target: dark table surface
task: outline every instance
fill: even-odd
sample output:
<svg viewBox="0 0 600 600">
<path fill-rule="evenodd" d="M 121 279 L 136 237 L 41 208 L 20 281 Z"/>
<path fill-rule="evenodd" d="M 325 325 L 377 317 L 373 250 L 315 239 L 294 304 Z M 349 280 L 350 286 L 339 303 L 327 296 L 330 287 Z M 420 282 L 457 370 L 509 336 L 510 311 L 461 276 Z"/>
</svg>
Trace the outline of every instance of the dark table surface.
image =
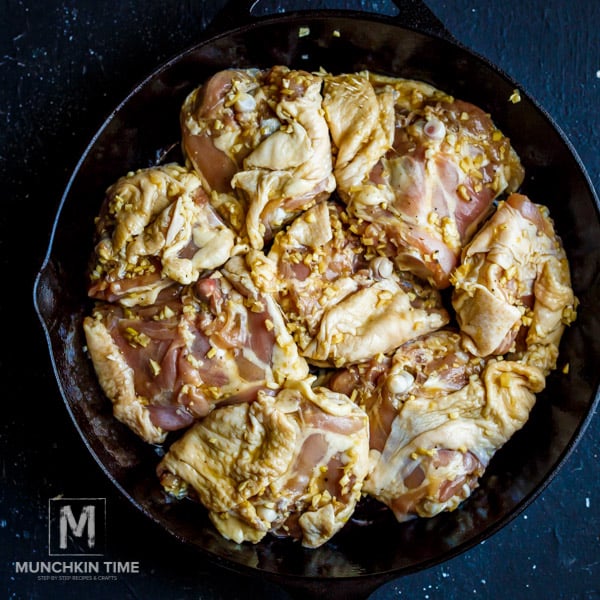
<svg viewBox="0 0 600 600">
<path fill-rule="evenodd" d="M 179 1 L 7 0 L 0 11 L 0 168 L 2 191 L 0 258 L 5 276 L 0 303 L 6 331 L 1 365 L 4 388 L 0 426 L 0 596 L 10 598 L 173 598 L 182 599 L 287 598 L 287 594 L 272 583 L 231 573 L 179 547 L 175 541 L 149 523 L 120 497 L 86 450 L 71 423 L 54 382 L 42 333 L 32 308 L 31 294 L 35 273 L 42 263 L 58 201 L 81 152 L 108 113 L 141 78 L 179 51 L 193 44 L 224 2 Z M 372 594 L 371 599 L 412 598 L 600 598 L 600 419 L 595 415 L 581 441 L 555 479 L 524 513 L 483 543 L 439 566 L 390 582 Z M 550 113 L 577 150 L 597 191 L 600 187 L 600 2 L 565 0 L 426 0 L 429 6 L 456 38 L 503 69 Z M 139 572 L 102 582 L 40 581 L 35 575 L 16 573 L 15 562 L 48 560 L 47 500 L 57 496 L 107 498 L 107 560 L 139 563 Z M 263 0 L 260 11 L 274 12 L 284 6 L 295 8 L 351 8 L 393 13 L 391 1 L 276 2 Z"/>
</svg>

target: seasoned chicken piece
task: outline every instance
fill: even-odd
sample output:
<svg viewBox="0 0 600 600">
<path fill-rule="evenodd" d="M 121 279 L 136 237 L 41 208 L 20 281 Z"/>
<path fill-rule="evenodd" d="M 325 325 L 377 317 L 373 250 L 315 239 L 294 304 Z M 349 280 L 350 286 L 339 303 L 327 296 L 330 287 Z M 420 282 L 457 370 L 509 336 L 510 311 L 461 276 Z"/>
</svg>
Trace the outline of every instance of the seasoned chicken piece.
<svg viewBox="0 0 600 600">
<path fill-rule="evenodd" d="M 255 399 L 259 390 L 280 388 L 287 378 L 304 378 L 308 373 L 308 365 L 298 354 L 295 343 L 287 331 L 280 309 L 273 300 L 254 291 L 245 295 L 234 288 L 227 278 L 217 273 L 185 288 L 168 290 L 150 307 L 125 308 L 114 304 L 100 303 L 84 323 L 88 349 L 101 385 L 113 405 L 115 416 L 146 441 L 153 443 L 164 441 L 167 432 L 187 427 L 196 419 L 204 416 L 220 403 L 249 402 Z"/>
<path fill-rule="evenodd" d="M 289 412 L 295 408 L 277 402 L 273 396 L 261 392 L 254 402 L 230 405 L 219 408 L 190 428 L 183 436 L 173 443 L 157 468 L 157 473 L 165 489 L 179 497 L 185 496 L 190 488 L 200 502 L 211 510 L 221 512 L 231 510 L 261 492 L 288 470 L 292 461 L 297 437 L 297 428 Z"/>
<path fill-rule="evenodd" d="M 369 261 L 360 240 L 347 226 L 347 216 L 339 206 L 331 202 L 321 202 L 296 219 L 287 230 L 278 233 L 266 258 L 250 254 L 253 274 L 275 297 L 284 311 L 291 331 L 303 356 L 316 365 L 341 365 L 366 359 L 375 354 L 389 352 L 408 340 L 441 327 L 449 321 L 438 292 L 407 277 L 399 278 L 390 261 L 383 257 L 374 257 Z"/>
<path fill-rule="evenodd" d="M 212 521 L 223 536 L 238 543 L 245 541 L 258 542 L 268 533 L 298 539 L 306 547 L 314 548 L 323 544 L 342 528 L 355 509 L 368 468 L 368 422 L 366 414 L 345 396 L 323 388 L 311 389 L 311 379 L 296 382 L 290 381 L 274 398 L 262 391 L 254 403 L 219 408 L 193 427 L 174 443 L 157 468 L 164 488 L 179 497 L 191 490 L 207 508 Z"/>
<path fill-rule="evenodd" d="M 410 271 L 441 289 L 449 286 L 449 276 L 456 265 L 462 248 L 491 209 L 493 200 L 504 191 L 516 191 L 525 173 L 508 139 L 497 129 L 489 116 L 476 106 L 454 98 L 422 82 L 362 73 L 325 77 L 323 104 L 337 154 L 334 170 L 339 192 L 366 243 L 375 244 L 378 253 L 393 259 L 400 269 Z"/>
<path fill-rule="evenodd" d="M 493 455 L 527 420 L 537 393 L 544 389 L 545 379 L 541 370 L 524 362 L 479 358 L 462 349 L 460 334 L 449 331 L 439 331 L 405 344 L 390 358 L 350 367 L 335 374 L 329 383 L 331 388 L 342 393 L 351 393 L 356 402 L 363 406 L 369 416 L 372 469 L 363 486 L 363 491 L 386 504 L 400 522 L 418 516 L 431 517 L 445 510 L 453 510 L 471 494 Z"/>
<path fill-rule="evenodd" d="M 201 273 L 221 266 L 233 254 L 241 249 L 236 247 L 234 233 L 225 225 L 211 206 L 198 178 L 194 173 L 178 165 L 172 164 L 139 170 L 122 177 L 108 189 L 97 224 L 97 241 L 90 278 L 89 297 L 112 302 L 118 301 L 125 306 L 152 304 L 162 290 L 176 283 L 188 284 L 197 280 Z"/>
<path fill-rule="evenodd" d="M 453 276 L 454 289 L 452 301 L 468 350 L 479 356 L 498 355 L 508 352 L 526 352 L 529 359 L 547 374 L 555 365 L 560 340 L 565 326 L 574 320 L 576 300 L 571 287 L 568 262 L 560 240 L 555 232 L 547 208 L 533 203 L 524 195 L 512 194 L 499 208 L 463 252 L 462 263 Z"/>
<path fill-rule="evenodd" d="M 328 127 L 321 110 L 321 78 L 304 71 L 292 70 L 283 66 L 276 66 L 268 70 L 222 70 L 187 97 L 181 112 L 184 152 L 212 194 L 212 202 L 236 231 L 247 236 L 252 248 L 259 249 L 287 222 L 320 199 L 328 197 L 335 187 Z"/>
</svg>

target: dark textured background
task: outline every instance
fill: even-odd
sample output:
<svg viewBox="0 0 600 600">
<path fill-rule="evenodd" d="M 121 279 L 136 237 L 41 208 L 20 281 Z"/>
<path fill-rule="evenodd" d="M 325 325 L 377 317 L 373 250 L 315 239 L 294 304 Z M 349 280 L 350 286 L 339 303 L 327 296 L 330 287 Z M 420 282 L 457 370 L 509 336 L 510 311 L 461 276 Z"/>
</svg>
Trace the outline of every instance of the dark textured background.
<svg viewBox="0 0 600 600">
<path fill-rule="evenodd" d="M 188 553 L 122 501 L 85 449 L 72 426 L 54 384 L 42 334 L 32 309 L 31 294 L 35 271 L 41 266 L 48 242 L 52 220 L 71 170 L 96 129 L 129 90 L 163 61 L 194 43 L 225 1 L 183 1 L 4 0 L 0 9 L 0 164 L 1 216 L 0 257 L 4 279 L 0 301 L 5 332 L 1 363 L 3 385 L 0 451 L 0 596 L 10 598 L 138 598 L 211 599 L 288 598 L 282 590 L 269 583 L 232 574 Z M 595 416 L 575 452 L 546 490 L 523 514 L 484 543 L 440 566 L 391 582 L 373 593 L 372 600 L 402 599 L 527 598 L 600 598 L 600 419 Z M 428 5 L 458 40 L 498 65 L 539 101 L 565 132 L 583 161 L 596 189 L 600 190 L 600 2 L 567 0 L 427 0 Z M 66 497 L 107 497 L 109 560 L 140 561 L 140 573 L 102 584 L 38 582 L 34 576 L 15 575 L 14 561 L 47 560 L 47 501 L 60 493 Z M 281 2 L 262 0 L 258 12 L 275 12 L 281 8 L 354 8 L 394 14 L 391 1 Z"/>
</svg>

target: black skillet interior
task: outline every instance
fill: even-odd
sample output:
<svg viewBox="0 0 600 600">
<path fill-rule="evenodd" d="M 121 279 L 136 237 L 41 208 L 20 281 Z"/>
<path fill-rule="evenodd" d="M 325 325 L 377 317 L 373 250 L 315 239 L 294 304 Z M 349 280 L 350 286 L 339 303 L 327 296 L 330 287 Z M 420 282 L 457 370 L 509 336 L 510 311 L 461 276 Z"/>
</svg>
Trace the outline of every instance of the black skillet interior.
<svg viewBox="0 0 600 600">
<path fill-rule="evenodd" d="M 573 149 L 542 109 L 521 89 L 521 101 L 515 104 L 508 100 L 517 85 L 492 65 L 452 40 L 402 26 L 397 20 L 364 13 L 321 11 L 262 18 L 211 38 L 168 62 L 140 84 L 108 118 L 78 163 L 61 203 L 48 256 L 36 281 L 35 304 L 46 333 L 60 391 L 82 439 L 110 479 L 135 506 L 169 532 L 225 566 L 287 582 L 315 578 L 396 577 L 441 562 L 483 540 L 519 513 L 549 482 L 581 436 L 596 400 L 600 359 L 600 331 L 596 308 L 600 302 L 599 267 L 600 230 L 597 198 Z M 267 67 L 278 63 L 314 71 L 322 67 L 332 72 L 371 71 L 423 80 L 486 109 L 512 141 L 528 171 L 523 190 L 533 201 L 548 204 L 570 258 L 575 291 L 580 301 L 579 318 L 564 336 L 559 367 L 549 379 L 526 426 L 495 456 L 479 488 L 459 510 L 427 520 L 417 520 L 401 525 L 394 522 L 387 511 L 371 506 L 360 506 L 355 519 L 325 547 L 307 551 L 289 541 L 270 539 L 259 544 L 239 546 L 223 539 L 214 531 L 201 508 L 189 502 L 169 502 L 160 491 L 154 472 L 161 450 L 144 444 L 112 418 L 110 406 L 100 389 L 85 350 L 80 322 L 91 308 L 86 296 L 85 268 L 92 247 L 93 223 L 107 186 L 129 170 L 180 159 L 178 112 L 185 95 L 218 69 L 230 67 Z M 310 34 L 299 37 L 299 27 L 309 28 Z"/>
</svg>

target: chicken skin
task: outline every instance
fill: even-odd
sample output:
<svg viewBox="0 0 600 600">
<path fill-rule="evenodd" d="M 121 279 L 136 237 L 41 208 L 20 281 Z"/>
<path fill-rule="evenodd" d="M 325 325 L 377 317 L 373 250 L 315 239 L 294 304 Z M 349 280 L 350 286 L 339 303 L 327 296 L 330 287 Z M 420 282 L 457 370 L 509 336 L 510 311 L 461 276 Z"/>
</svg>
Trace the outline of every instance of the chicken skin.
<svg viewBox="0 0 600 600">
<path fill-rule="evenodd" d="M 363 247 L 358 236 L 351 231 L 346 213 L 337 203 L 321 202 L 296 219 L 288 229 L 278 233 L 266 258 L 253 261 L 256 277 L 262 280 L 281 306 L 288 321 L 288 326 L 302 353 L 312 364 L 323 366 L 339 366 L 363 360 L 376 354 L 389 352 L 408 340 L 441 327 L 448 322 L 449 317 L 436 290 L 408 276 L 400 276 L 387 258 L 376 256 Z"/>
<path fill-rule="evenodd" d="M 454 285 L 452 303 L 468 349 L 479 356 L 524 353 L 547 374 L 555 365 L 560 340 L 564 329 L 576 317 L 576 300 L 571 285 L 569 267 L 565 252 L 546 208 L 533 203 L 525 196 L 512 193 L 464 250 L 461 265 L 452 276 Z"/>
<path fill-rule="evenodd" d="M 158 473 L 164 487 L 176 495 L 186 494 L 191 490 L 208 509 L 212 521 L 223 536 L 239 543 L 243 541 L 258 542 L 268 533 L 298 540 L 306 547 L 315 548 L 323 544 L 342 528 L 354 511 L 368 467 L 368 422 L 366 414 L 346 396 L 320 387 L 311 388 L 312 378 L 289 384 L 274 397 L 262 391 L 254 403 L 219 408 L 193 427 L 173 445 L 158 467 Z"/>
<path fill-rule="evenodd" d="M 90 297 L 129 306 L 154 304 L 161 291 L 175 284 L 190 284 L 206 273 L 220 266 L 241 249 L 236 243 L 236 236 L 224 223 L 211 206 L 198 178 L 194 173 L 176 164 L 141 169 L 122 177 L 108 189 L 96 226 L 97 238 L 92 264 L 88 292 Z"/>
<path fill-rule="evenodd" d="M 167 432 L 185 428 L 195 420 L 204 416 L 220 403 L 247 402 L 254 400 L 260 389 L 279 389 L 287 378 L 300 379 L 308 375 L 308 367 L 287 330 L 280 309 L 270 297 L 260 295 L 247 280 L 242 294 L 222 273 L 216 273 L 187 287 L 168 290 L 153 306 L 128 308 L 101 302 L 95 309 L 93 315 L 85 318 L 84 327 L 88 349 L 101 385 L 112 402 L 115 416 L 148 442 L 157 443 L 164 441 Z M 231 277 L 236 284 L 240 276 L 239 271 Z"/>
<path fill-rule="evenodd" d="M 327 198 L 335 188 L 328 127 L 321 110 L 321 77 L 306 72 L 278 66 L 265 70 L 250 69 L 226 70 L 218 73 L 190 94 L 182 107 L 181 120 L 184 153 L 203 181 L 215 207 L 234 230 L 246 238 L 253 249 L 261 249 L 283 225 L 320 199 Z"/>
<path fill-rule="evenodd" d="M 443 329 L 406 343 L 390 358 L 350 367 L 335 374 L 329 385 L 335 391 L 349 393 L 368 414 L 370 426 L 371 468 L 362 490 L 388 506 L 400 522 L 419 516 L 430 517 L 444 511 L 452 511 L 472 493 L 492 457 L 527 420 L 536 396 L 545 386 L 544 374 L 539 368 L 517 361 L 491 359 L 485 360 L 463 350 L 461 334 Z"/>
<path fill-rule="evenodd" d="M 323 104 L 337 154 L 334 170 L 338 192 L 344 200 L 364 242 L 374 245 L 380 254 L 393 259 L 398 267 L 429 281 L 439 289 L 448 288 L 450 274 L 456 266 L 462 249 L 491 209 L 493 200 L 505 191 L 515 191 L 523 180 L 524 172 L 517 154 L 486 113 L 472 104 L 456 99 L 437 89 L 422 82 L 363 73 L 325 77 Z"/>
</svg>

